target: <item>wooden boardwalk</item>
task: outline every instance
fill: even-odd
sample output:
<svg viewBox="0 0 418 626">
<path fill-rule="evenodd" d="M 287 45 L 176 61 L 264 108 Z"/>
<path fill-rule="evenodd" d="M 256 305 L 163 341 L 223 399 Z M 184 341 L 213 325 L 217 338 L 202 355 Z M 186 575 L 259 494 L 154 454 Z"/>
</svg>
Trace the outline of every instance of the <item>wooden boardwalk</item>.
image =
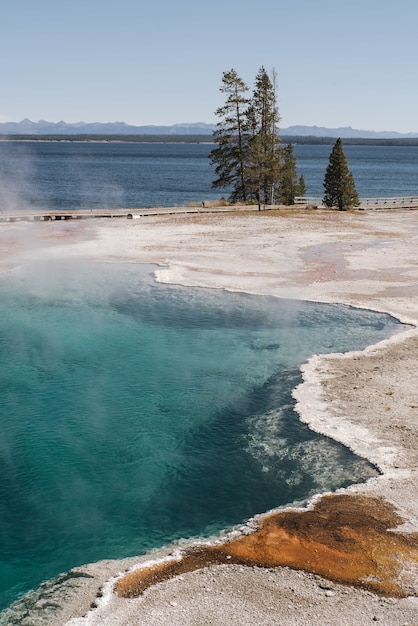
<svg viewBox="0 0 418 626">
<path fill-rule="evenodd" d="M 209 207 L 200 205 L 187 207 L 169 207 L 126 209 L 91 209 L 69 210 L 45 210 L 25 209 L 9 211 L 0 209 L 0 222 L 19 222 L 23 221 L 42 222 L 76 220 L 98 218 L 117 218 L 134 219 L 147 216 L 160 215 L 201 214 L 209 213 L 248 212 L 257 211 L 257 206 L 239 206 Z M 403 197 L 361 198 L 357 210 L 409 209 L 418 209 L 418 196 L 407 196 Z M 261 210 L 271 210 L 283 208 L 290 210 L 311 208 L 309 207 L 325 208 L 320 197 L 307 197 L 297 197 L 294 205 L 286 207 L 280 206 L 263 206 Z"/>
<path fill-rule="evenodd" d="M 230 212 L 239 210 L 246 211 L 254 211 L 254 206 L 205 208 L 196 206 L 197 207 L 169 207 L 126 209 L 109 209 L 51 210 L 30 210 L 26 209 L 9 211 L 0 211 L 0 222 L 15 222 L 28 221 L 39 222 L 62 221 L 87 219 L 98 218 L 117 218 L 134 219 L 146 216 L 159 215 L 210 213 Z"/>
</svg>

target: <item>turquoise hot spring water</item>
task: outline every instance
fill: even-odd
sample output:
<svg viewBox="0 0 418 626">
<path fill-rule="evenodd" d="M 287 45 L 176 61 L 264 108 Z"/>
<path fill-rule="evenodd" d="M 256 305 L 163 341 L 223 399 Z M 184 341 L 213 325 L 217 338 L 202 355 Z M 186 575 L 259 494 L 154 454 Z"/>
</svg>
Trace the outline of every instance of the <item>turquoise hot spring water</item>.
<svg viewBox="0 0 418 626">
<path fill-rule="evenodd" d="M 346 307 L 156 284 L 153 277 L 154 267 L 131 264 L 58 262 L 40 263 L 0 275 L 0 607 L 4 607 L 41 582 L 82 563 L 137 554 L 182 537 L 210 536 L 270 509 L 309 498 L 313 494 L 366 480 L 377 470 L 340 444 L 315 434 L 298 420 L 291 391 L 301 380 L 299 366 L 313 354 L 361 349 L 403 329 L 401 324 L 388 315 Z"/>
</svg>

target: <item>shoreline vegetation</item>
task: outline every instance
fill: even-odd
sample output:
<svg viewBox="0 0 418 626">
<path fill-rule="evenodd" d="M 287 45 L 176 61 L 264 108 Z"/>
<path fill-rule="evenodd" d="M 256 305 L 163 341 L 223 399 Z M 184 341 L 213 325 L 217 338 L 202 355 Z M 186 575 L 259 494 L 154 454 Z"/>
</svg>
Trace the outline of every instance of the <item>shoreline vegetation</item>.
<svg viewBox="0 0 418 626">
<path fill-rule="evenodd" d="M 110 143 L 114 142 L 123 143 L 170 143 L 174 144 L 187 143 L 201 143 L 214 144 L 212 134 L 189 134 L 185 135 L 175 134 L 170 135 L 156 134 L 135 134 L 131 135 L 117 134 L 113 135 L 101 134 L 50 134 L 46 135 L 24 134 L 0 134 L 0 141 L 9 142 L 29 141 L 50 142 L 91 142 Z M 385 138 L 380 139 L 370 138 L 344 138 L 344 145 L 402 146 L 418 146 L 418 138 L 395 138 L 391 139 Z M 282 135 L 281 140 L 285 144 L 328 145 L 335 145 L 336 137 L 297 136 L 293 135 Z"/>
</svg>

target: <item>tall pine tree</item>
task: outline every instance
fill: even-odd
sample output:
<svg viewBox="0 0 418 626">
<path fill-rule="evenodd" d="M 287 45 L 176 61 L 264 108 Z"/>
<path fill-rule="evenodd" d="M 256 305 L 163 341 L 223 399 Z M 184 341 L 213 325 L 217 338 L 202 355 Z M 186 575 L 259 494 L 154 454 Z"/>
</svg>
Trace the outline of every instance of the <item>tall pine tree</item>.
<svg viewBox="0 0 418 626">
<path fill-rule="evenodd" d="M 324 190 L 325 194 L 323 200 L 324 204 L 329 207 L 338 207 L 339 211 L 347 210 L 359 204 L 359 200 L 353 176 L 349 169 L 343 146 L 342 141 L 339 137 L 336 142 L 331 153 L 325 175 L 324 182 Z"/>
<path fill-rule="evenodd" d="M 279 118 L 276 93 L 275 72 L 271 80 L 263 66 L 257 74 L 254 90 L 251 98 L 247 98 L 248 87 L 233 69 L 223 74 L 223 84 L 220 90 L 227 95 L 225 105 L 217 109 L 216 114 L 220 119 L 213 135 L 216 146 L 209 155 L 212 164 L 214 164 L 217 177 L 212 183 L 213 187 L 231 188 L 230 202 L 244 202 L 257 200 L 260 209 L 261 204 L 273 204 L 278 194 L 281 166 L 281 149 L 278 128 Z"/>
<path fill-rule="evenodd" d="M 272 81 L 262 66 L 256 76 L 254 89 L 248 112 L 249 125 L 251 134 L 248 157 L 248 174 L 250 186 L 259 204 L 274 204 L 280 173 L 281 157 L 281 143 L 279 135 L 278 126 L 280 119 L 278 111 L 274 71 Z"/>
</svg>

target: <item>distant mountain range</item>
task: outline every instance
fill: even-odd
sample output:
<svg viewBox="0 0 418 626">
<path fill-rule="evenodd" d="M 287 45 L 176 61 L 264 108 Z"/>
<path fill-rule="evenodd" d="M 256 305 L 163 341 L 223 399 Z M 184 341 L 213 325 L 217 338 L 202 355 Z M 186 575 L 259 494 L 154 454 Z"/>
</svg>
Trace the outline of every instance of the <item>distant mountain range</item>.
<svg viewBox="0 0 418 626">
<path fill-rule="evenodd" d="M 416 138 L 418 137 L 418 132 L 414 133 L 401 133 L 394 131 L 371 131 L 355 129 L 348 127 L 330 128 L 314 126 L 303 126 L 296 125 L 281 129 L 281 134 L 288 136 L 298 136 L 342 138 L 382 139 L 393 139 Z"/>
<path fill-rule="evenodd" d="M 41 120 L 35 123 L 27 118 L 19 122 L 0 123 L 0 135 L 212 135 L 215 125 L 201 122 L 193 123 L 180 123 L 172 125 L 147 125 L 141 126 L 131 125 L 124 122 L 102 123 L 67 123 L 63 121 L 56 123 Z M 393 131 L 370 131 L 354 129 L 350 127 L 331 128 L 312 126 L 295 125 L 280 129 L 281 135 L 289 137 L 331 137 L 373 139 L 391 139 L 418 138 L 418 133 L 401 133 Z"/>
<path fill-rule="evenodd" d="M 80 122 L 76 123 L 67 123 L 63 121 L 55 123 L 42 120 L 33 123 L 30 119 L 25 119 L 20 122 L 16 122 L 0 123 L 0 134 L 49 135 L 72 135 L 76 134 L 101 135 L 191 135 L 211 135 L 215 126 L 214 124 L 198 123 L 180 123 L 169 126 L 157 125 L 152 125 L 140 126 L 130 125 L 124 122 L 100 123 L 97 122 L 89 123 Z"/>
</svg>

